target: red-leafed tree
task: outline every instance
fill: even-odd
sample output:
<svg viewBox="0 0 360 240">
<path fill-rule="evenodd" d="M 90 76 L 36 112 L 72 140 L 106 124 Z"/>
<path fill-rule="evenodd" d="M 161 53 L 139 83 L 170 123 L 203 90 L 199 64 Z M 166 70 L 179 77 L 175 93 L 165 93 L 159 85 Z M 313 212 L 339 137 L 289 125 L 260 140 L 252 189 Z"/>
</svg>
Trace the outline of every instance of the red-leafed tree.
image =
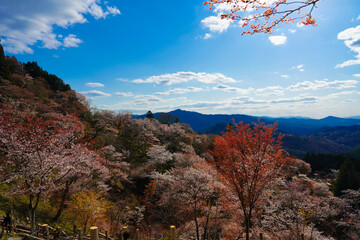
<svg viewBox="0 0 360 240">
<path fill-rule="evenodd" d="M 0 177 L 2 181 L 11 184 L 10 195 L 25 195 L 29 197 L 28 207 L 32 231 L 34 230 L 35 222 L 35 212 L 41 198 L 45 195 L 53 191 L 64 187 L 66 179 L 82 175 L 88 175 L 90 171 L 102 169 L 101 158 L 97 153 L 88 149 L 87 144 L 79 142 L 79 138 L 83 135 L 83 125 L 75 117 L 69 116 L 54 116 L 46 119 L 35 115 L 13 111 L 5 108 L 0 109 L 0 149 L 5 155 L 4 161 L 0 166 Z"/>
<path fill-rule="evenodd" d="M 286 158 L 281 147 L 281 135 L 275 135 L 276 129 L 276 124 L 267 126 L 262 123 L 254 123 L 254 126 L 245 125 L 241 122 L 233 127 L 229 127 L 227 132 L 220 136 L 216 136 L 214 142 L 214 147 L 211 153 L 213 158 L 207 160 L 217 172 L 219 179 L 225 186 L 225 191 L 224 196 L 229 202 L 229 206 L 237 206 L 241 212 L 245 228 L 246 238 L 248 240 L 253 216 L 254 216 L 261 198 L 267 190 L 282 173 L 283 166 Z"/>
<path fill-rule="evenodd" d="M 281 23 L 293 23 L 297 21 L 297 23 L 305 25 L 316 25 L 316 21 L 311 14 L 320 0 L 206 0 L 203 5 L 209 5 L 210 8 L 217 7 L 223 11 L 221 18 L 235 21 L 236 20 L 240 21 L 240 25 L 245 29 L 241 34 L 268 33 L 272 33 L 274 27 L 278 26 Z"/>
</svg>

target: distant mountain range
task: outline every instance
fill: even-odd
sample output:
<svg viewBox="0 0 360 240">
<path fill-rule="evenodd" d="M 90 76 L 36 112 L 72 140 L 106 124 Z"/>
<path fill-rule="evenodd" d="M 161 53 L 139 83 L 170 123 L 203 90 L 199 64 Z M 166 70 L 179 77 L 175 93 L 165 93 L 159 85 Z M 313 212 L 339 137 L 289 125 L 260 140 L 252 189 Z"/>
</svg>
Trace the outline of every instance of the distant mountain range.
<svg viewBox="0 0 360 240">
<path fill-rule="evenodd" d="M 174 116 L 179 118 L 182 123 L 188 124 L 196 131 L 200 133 L 218 134 L 225 130 L 226 125 L 233 122 L 240 122 L 241 121 L 247 124 L 258 121 L 258 119 L 267 124 L 272 124 L 278 121 L 278 128 L 282 133 L 286 133 L 307 136 L 323 128 L 328 127 L 349 126 L 360 125 L 360 119 L 352 118 L 340 118 L 331 116 L 321 119 L 316 119 L 297 117 L 278 118 L 266 117 L 261 117 L 239 114 L 233 114 L 229 115 L 225 114 L 203 114 L 196 112 L 185 111 L 179 109 L 169 112 L 169 113 Z"/>
<path fill-rule="evenodd" d="M 168 113 L 179 118 L 182 123 L 188 124 L 196 131 L 200 133 L 213 134 L 219 134 L 226 130 L 226 126 L 234 121 L 237 123 L 241 121 L 248 125 L 259 120 L 268 124 L 272 124 L 278 121 L 278 126 L 279 132 L 285 134 L 283 141 L 284 148 L 291 153 L 300 157 L 307 152 L 324 153 L 341 153 L 348 152 L 360 146 L 360 118 L 356 117 L 346 118 L 340 118 L 331 116 L 320 119 L 315 119 L 299 117 L 284 117 L 280 118 L 264 117 L 259 117 L 240 114 L 233 114 L 229 115 L 223 114 L 203 114 L 196 112 L 185 111 L 178 109 Z M 156 118 L 160 113 L 154 113 Z M 146 115 L 136 116 L 143 118 Z"/>
</svg>

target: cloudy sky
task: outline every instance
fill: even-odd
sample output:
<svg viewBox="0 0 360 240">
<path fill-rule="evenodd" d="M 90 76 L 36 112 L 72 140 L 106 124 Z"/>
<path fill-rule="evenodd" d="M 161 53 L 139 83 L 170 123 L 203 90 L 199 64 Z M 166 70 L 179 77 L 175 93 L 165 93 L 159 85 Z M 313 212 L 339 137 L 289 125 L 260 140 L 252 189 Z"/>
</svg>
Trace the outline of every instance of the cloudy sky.
<svg viewBox="0 0 360 240">
<path fill-rule="evenodd" d="M 119 111 L 128 110 L 135 113 L 170 111 L 178 108 L 205 113 L 237 113 L 261 116 L 299 116 L 321 118 L 330 115 L 342 117 L 360 115 L 360 0 L 321 0 L 313 13 L 317 21 L 318 27 L 285 24 L 280 26 L 271 35 L 261 34 L 250 36 L 242 36 L 239 22 L 222 20 L 218 17 L 224 9 L 220 6 L 211 10 L 203 6 L 203 0 L 162 1 L 100 0 L 0 0 L 0 38 L 7 54 L 16 56 L 20 61 L 35 61 L 46 70 L 59 76 L 75 90 L 88 97 L 92 106 Z"/>
</svg>

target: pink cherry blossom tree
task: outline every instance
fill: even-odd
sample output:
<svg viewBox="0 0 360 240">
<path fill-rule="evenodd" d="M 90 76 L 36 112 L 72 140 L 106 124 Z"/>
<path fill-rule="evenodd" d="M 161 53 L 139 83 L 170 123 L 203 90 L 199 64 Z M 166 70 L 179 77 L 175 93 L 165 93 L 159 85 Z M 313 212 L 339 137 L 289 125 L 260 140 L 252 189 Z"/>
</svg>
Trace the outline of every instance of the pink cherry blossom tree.
<svg viewBox="0 0 360 240">
<path fill-rule="evenodd" d="M 91 170 L 102 169 L 100 156 L 95 151 L 91 151 L 87 148 L 87 144 L 79 141 L 83 133 L 83 126 L 76 117 L 68 116 L 58 116 L 44 117 L 18 112 L 3 108 L 0 112 L 0 150 L 5 153 L 5 160 L 0 166 L 0 178 L 5 182 L 12 185 L 11 190 L 7 193 L 10 195 L 27 195 L 29 200 L 28 207 L 31 226 L 31 231 L 34 232 L 35 222 L 35 213 L 41 198 L 45 195 L 55 190 L 62 188 L 66 178 L 70 178 L 80 174 L 87 175 Z"/>
</svg>

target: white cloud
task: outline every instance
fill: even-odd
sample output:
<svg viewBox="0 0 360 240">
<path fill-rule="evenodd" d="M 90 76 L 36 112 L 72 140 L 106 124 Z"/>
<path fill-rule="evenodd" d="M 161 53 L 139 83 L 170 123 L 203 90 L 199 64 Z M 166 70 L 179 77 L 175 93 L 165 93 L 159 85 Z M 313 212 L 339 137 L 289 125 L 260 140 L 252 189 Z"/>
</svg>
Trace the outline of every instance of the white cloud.
<svg viewBox="0 0 360 240">
<path fill-rule="evenodd" d="M 273 100 L 272 99 L 269 103 L 273 104 L 275 103 L 279 104 L 284 103 L 302 103 L 300 102 L 312 103 L 316 102 L 318 99 L 317 97 L 301 96 L 296 96 L 298 97 L 286 98 L 281 98 Z"/>
<path fill-rule="evenodd" d="M 297 91 L 304 90 L 315 90 L 325 88 L 331 88 L 340 89 L 351 88 L 356 87 L 357 82 L 359 81 L 353 80 L 336 80 L 329 82 L 331 81 L 321 81 L 317 80 L 314 82 L 306 81 L 298 83 L 295 84 L 288 87 L 287 90 Z"/>
<path fill-rule="evenodd" d="M 210 102 L 201 101 L 197 102 L 184 105 L 181 105 L 176 108 L 178 108 L 198 109 L 209 108 L 223 107 L 224 105 L 224 103 L 216 102 Z"/>
<path fill-rule="evenodd" d="M 106 16 L 110 13 L 108 12 L 104 12 L 101 6 L 100 6 L 95 2 L 91 4 L 89 8 L 89 13 L 96 19 L 104 18 L 105 20 Z"/>
<path fill-rule="evenodd" d="M 68 36 L 64 38 L 64 41 L 63 46 L 66 47 L 78 47 L 83 41 L 80 39 L 76 38 L 76 35 L 72 34 L 69 34 Z"/>
<path fill-rule="evenodd" d="M 360 20 L 360 14 L 356 19 L 356 20 Z"/>
<path fill-rule="evenodd" d="M 29 46 L 28 48 L 28 43 L 30 40 L 29 38 L 28 41 L 23 42 L 18 40 L 19 39 L 3 38 L 2 37 L 1 42 L 4 47 L 6 52 L 16 54 L 24 53 L 28 53 L 32 54 L 33 52 L 33 48 L 32 50 Z M 36 42 L 36 40 L 35 40 L 31 42 L 33 43 L 32 44 Z M 0 27 L 1 29 L 1 25 Z"/>
<path fill-rule="evenodd" d="M 292 68 L 297 70 L 301 72 L 305 71 L 304 70 L 304 65 L 302 64 L 294 66 Z"/>
<path fill-rule="evenodd" d="M 231 21 L 226 19 L 221 19 L 221 17 L 219 16 L 211 16 L 206 18 L 201 21 L 202 25 L 207 28 L 212 32 L 216 32 L 220 33 L 227 30 L 229 27 L 231 23 Z"/>
<path fill-rule="evenodd" d="M 214 8 L 214 12 L 217 13 L 222 13 L 230 11 L 232 8 L 232 4 L 224 3 L 218 3 L 220 4 L 216 4 Z"/>
<path fill-rule="evenodd" d="M 57 36 L 54 34 L 51 33 L 45 36 L 44 37 L 42 41 L 43 41 L 43 48 L 52 49 L 56 49 L 63 44 L 58 40 L 56 39 L 60 36 L 59 35 Z"/>
<path fill-rule="evenodd" d="M 270 36 L 269 39 L 272 44 L 277 45 L 282 45 L 286 43 L 287 41 L 287 37 L 282 35 L 277 35 L 279 36 Z"/>
<path fill-rule="evenodd" d="M 344 40 L 345 45 L 352 51 L 356 53 L 355 57 L 356 59 L 346 61 L 342 63 L 335 66 L 335 68 L 342 68 L 347 66 L 356 65 L 360 64 L 360 25 L 356 26 L 358 27 L 353 28 L 349 28 L 341 32 L 337 35 L 338 40 Z"/>
<path fill-rule="evenodd" d="M 284 95 L 284 91 L 282 87 L 280 86 L 269 86 L 265 88 L 256 89 L 256 94 L 260 96 L 264 96 L 268 97 L 273 96 L 280 96 Z"/>
<path fill-rule="evenodd" d="M 256 95 L 269 97 L 272 96 L 280 96 L 285 94 L 285 90 L 290 91 L 316 90 L 328 88 L 328 89 L 332 88 L 333 89 L 339 89 L 354 88 L 358 82 L 359 81 L 353 80 L 336 80 L 332 81 L 322 80 L 316 80 L 313 82 L 308 81 L 300 82 L 299 82 L 293 85 L 291 85 L 285 88 L 280 86 L 269 86 L 265 88 L 260 88 L 255 90 Z"/>
<path fill-rule="evenodd" d="M 212 84 L 217 83 L 221 83 L 238 82 L 232 78 L 219 73 L 215 73 L 211 74 L 202 72 L 198 73 L 190 72 L 178 72 L 177 73 L 158 75 L 156 76 L 152 76 L 145 79 L 137 79 L 132 81 L 132 82 L 137 83 L 154 83 L 159 84 L 170 85 L 182 83 L 187 82 L 192 80 L 196 80 L 203 83 Z"/>
<path fill-rule="evenodd" d="M 59 1 L 49 0 L 30 0 L 26 1 L 20 0 L 1 0 L 0 15 L 0 35 L 3 44 L 7 52 L 16 54 L 27 53 L 33 53 L 32 46 L 39 43 L 41 47 L 51 49 L 56 49 L 61 46 L 70 47 L 77 47 L 82 41 L 72 34 L 70 34 L 63 41 L 61 36 L 55 32 L 57 27 L 66 28 L 74 24 L 87 22 L 86 15 L 92 15 L 95 19 L 104 18 L 109 14 L 116 15 L 121 13 L 116 7 L 111 7 L 104 4 L 108 10 L 104 10 L 101 5 L 101 0 L 63 0 Z"/>
<path fill-rule="evenodd" d="M 114 6 L 115 7 L 107 6 L 107 8 L 108 12 L 114 16 L 117 15 L 121 14 L 120 10 L 116 7 Z"/>
<path fill-rule="evenodd" d="M 94 83 L 90 82 L 85 84 L 87 87 L 104 87 L 104 84 L 100 83 Z"/>
<path fill-rule="evenodd" d="M 164 101 L 163 99 L 157 96 L 149 95 L 136 95 L 134 98 L 136 99 L 133 102 L 134 105 L 138 106 L 142 106 L 146 105 L 148 106 L 152 105 L 157 104 Z"/>
<path fill-rule="evenodd" d="M 129 92 L 125 93 L 127 92 L 116 92 L 115 95 L 119 96 L 128 97 L 134 96 L 133 95 L 133 93 Z"/>
<path fill-rule="evenodd" d="M 253 104 L 264 104 L 268 103 L 264 100 L 260 100 L 249 97 L 237 97 L 232 99 L 231 100 L 231 104 L 234 105 Z"/>
<path fill-rule="evenodd" d="M 93 98 L 104 97 L 108 97 L 112 95 L 101 91 L 95 90 L 90 90 L 92 91 L 83 92 L 79 92 L 82 94 L 86 96 L 87 97 Z"/>
<path fill-rule="evenodd" d="M 234 92 L 244 94 L 248 94 L 255 89 L 251 88 L 245 89 L 241 88 L 231 87 L 227 85 L 221 84 L 213 88 L 213 90 L 220 90 L 226 92 Z"/>
<path fill-rule="evenodd" d="M 207 40 L 205 39 L 208 39 L 212 37 L 212 34 L 208 33 L 206 33 L 203 38 L 203 39 Z"/>
<path fill-rule="evenodd" d="M 297 30 L 295 29 L 288 29 L 289 32 L 294 34 L 294 32 L 295 34 Z"/>
<path fill-rule="evenodd" d="M 269 106 L 273 106 L 273 104 L 280 104 L 278 105 L 287 104 L 312 104 L 318 102 L 319 98 L 314 96 L 298 96 L 287 98 L 280 98 L 268 100 L 255 99 L 250 97 L 244 96 L 246 97 L 240 97 L 225 99 L 221 101 L 193 101 L 176 107 L 176 108 L 195 109 L 207 109 L 214 113 L 218 109 L 222 110 L 228 108 L 239 109 L 239 107 L 244 109 L 244 105 L 248 105 L 252 108 L 258 108 L 256 107 L 265 108 Z"/>
<path fill-rule="evenodd" d="M 284 74 L 280 76 L 283 78 L 289 78 L 289 76 Z"/>
<path fill-rule="evenodd" d="M 95 19 L 99 19 L 101 18 L 105 19 L 109 14 L 113 15 L 113 16 L 121 14 L 120 10 L 116 7 L 106 6 L 107 10 L 108 11 L 104 11 L 101 6 L 94 2 L 94 3 L 90 5 L 89 12 Z"/>
<path fill-rule="evenodd" d="M 184 94 L 190 92 L 199 92 L 203 90 L 202 88 L 192 87 L 189 87 L 185 88 L 178 88 L 172 89 L 168 91 L 164 92 L 159 92 L 153 93 L 156 95 L 163 95 L 180 94 Z"/>
<path fill-rule="evenodd" d="M 346 97 L 353 94 L 357 94 L 359 92 L 355 91 L 341 91 L 343 92 L 338 92 L 330 94 L 323 98 L 326 99 L 330 99 L 342 97 L 346 96 Z"/>
<path fill-rule="evenodd" d="M 353 74 L 354 77 L 360 77 L 360 74 Z"/>
<path fill-rule="evenodd" d="M 305 26 L 302 22 L 298 22 L 296 25 L 298 25 L 296 26 L 300 28 Z"/>
</svg>

